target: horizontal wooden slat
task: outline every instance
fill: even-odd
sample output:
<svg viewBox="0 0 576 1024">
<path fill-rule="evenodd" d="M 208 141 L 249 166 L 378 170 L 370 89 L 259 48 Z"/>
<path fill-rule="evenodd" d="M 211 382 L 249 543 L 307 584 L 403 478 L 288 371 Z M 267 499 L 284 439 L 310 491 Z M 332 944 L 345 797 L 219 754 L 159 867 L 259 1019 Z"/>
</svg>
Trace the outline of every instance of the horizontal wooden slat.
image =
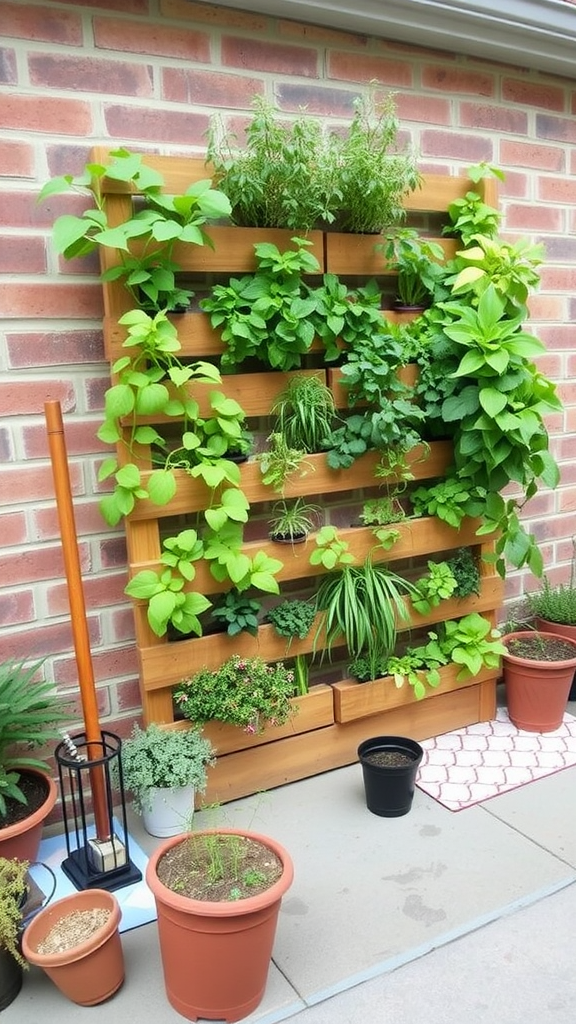
<svg viewBox="0 0 576 1024">
<path fill-rule="evenodd" d="M 140 650 L 141 675 L 144 691 L 154 690 L 177 684 L 179 680 L 205 667 L 214 669 L 236 653 L 244 657 L 260 656 L 268 661 L 287 660 L 301 654 L 308 654 L 313 651 L 316 634 L 321 624 L 322 617 L 318 616 L 305 640 L 294 639 L 288 649 L 284 639 L 279 637 L 271 625 L 261 625 L 255 638 L 245 632 L 232 639 L 225 633 L 157 645 Z M 409 622 L 396 621 L 400 631 L 412 628 L 425 628 L 438 622 L 461 617 L 472 612 L 485 613 L 500 605 L 503 595 L 503 584 L 498 576 L 483 577 L 479 595 L 472 595 L 465 599 L 453 598 L 443 602 L 426 616 L 412 611 L 408 601 L 403 602 L 410 614 Z M 317 646 L 319 657 L 323 647 L 323 639 L 320 635 Z M 342 638 L 335 642 L 334 647 L 344 646 L 346 640 Z"/>
<path fill-rule="evenodd" d="M 371 682 L 363 683 L 348 679 L 333 684 L 336 722 L 345 723 L 403 706 L 411 703 L 417 705 L 423 703 L 415 697 L 413 688 L 407 683 L 397 689 L 393 678 L 389 676 Z M 484 669 L 476 676 L 459 683 L 456 678 L 462 666 L 448 665 L 440 670 L 441 683 L 437 688 L 426 687 L 426 692 L 423 700 L 430 699 L 436 695 L 471 686 L 483 681 L 496 678 L 497 672 L 492 669 Z"/>
<path fill-rule="evenodd" d="M 374 487 L 380 482 L 374 477 L 375 470 L 380 461 L 380 455 L 375 452 L 370 452 L 360 458 L 348 469 L 333 470 L 328 466 L 325 454 L 314 454 L 306 457 L 301 466 L 286 482 L 283 496 L 290 498 L 320 494 L 336 494 L 364 487 Z M 206 508 L 207 492 L 203 483 L 192 478 L 182 470 L 176 470 L 177 493 L 168 506 L 156 506 L 147 499 L 140 499 L 129 518 L 130 522 L 152 519 L 195 512 Z M 430 479 L 444 474 L 453 454 L 450 442 L 431 442 L 428 452 L 424 446 L 417 446 L 407 454 L 407 463 L 415 479 Z M 255 459 L 241 465 L 241 487 L 251 505 L 260 502 L 274 501 L 279 497 L 270 487 L 263 484 L 260 465 Z M 148 472 L 143 472 L 142 479 L 145 488 L 148 477 Z"/>
<path fill-rule="evenodd" d="M 327 232 L 325 236 L 326 250 L 326 269 L 328 273 L 346 276 L 378 277 L 385 275 L 394 275 L 394 271 L 390 270 L 382 253 L 376 250 L 376 245 L 382 244 L 382 236 L 376 235 L 354 235 L 336 232 Z M 455 253 L 457 246 L 455 240 L 443 238 L 430 239 L 443 247 L 445 258 L 452 258 Z"/>
</svg>

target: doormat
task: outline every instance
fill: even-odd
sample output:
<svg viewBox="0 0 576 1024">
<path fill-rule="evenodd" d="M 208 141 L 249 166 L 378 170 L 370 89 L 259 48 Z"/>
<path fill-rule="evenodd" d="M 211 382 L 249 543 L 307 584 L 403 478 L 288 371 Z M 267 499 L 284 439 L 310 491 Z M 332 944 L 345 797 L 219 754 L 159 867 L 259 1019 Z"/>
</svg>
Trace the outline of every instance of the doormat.
<svg viewBox="0 0 576 1024">
<path fill-rule="evenodd" d="M 142 872 L 142 880 L 112 891 L 118 901 L 122 914 L 119 929 L 121 933 L 155 920 L 157 915 L 154 898 L 145 881 L 145 873 L 148 857 L 129 834 L 128 838 L 130 860 Z M 51 902 L 62 897 L 69 895 L 77 891 L 73 883 L 61 869 L 61 864 L 67 855 L 65 834 L 60 834 L 42 840 L 39 848 L 38 861 L 48 865 L 56 876 L 56 888 Z M 123 840 L 124 834 L 117 820 L 113 820 L 115 835 Z M 43 888 L 41 866 L 33 869 L 37 883 Z"/>
<path fill-rule="evenodd" d="M 499 708 L 495 720 L 474 725 L 420 742 L 424 752 L 417 779 L 417 787 L 452 811 L 459 811 L 576 764 L 576 718 L 568 713 L 564 715 L 563 723 L 559 729 L 546 734 L 532 733 L 517 729 L 511 722 L 505 709 Z"/>
</svg>

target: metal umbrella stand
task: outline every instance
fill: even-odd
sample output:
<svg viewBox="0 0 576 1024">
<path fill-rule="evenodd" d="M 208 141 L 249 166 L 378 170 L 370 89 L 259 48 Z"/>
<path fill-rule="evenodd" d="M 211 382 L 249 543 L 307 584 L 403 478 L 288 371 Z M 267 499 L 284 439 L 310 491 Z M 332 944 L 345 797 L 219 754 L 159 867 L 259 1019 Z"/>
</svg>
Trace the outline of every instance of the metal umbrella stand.
<svg viewBox="0 0 576 1024">
<path fill-rule="evenodd" d="M 85 732 L 71 737 L 66 735 L 55 751 L 60 783 L 67 854 L 60 867 L 78 889 L 99 888 L 114 890 L 139 881 L 143 875 L 130 859 L 121 756 L 121 738 L 100 728 L 81 573 L 67 456 L 60 403 L 52 400 L 44 405 L 68 590 Z M 123 836 L 118 835 L 115 825 L 113 791 L 118 791 L 117 806 Z M 90 821 L 92 810 L 94 822 Z"/>
</svg>

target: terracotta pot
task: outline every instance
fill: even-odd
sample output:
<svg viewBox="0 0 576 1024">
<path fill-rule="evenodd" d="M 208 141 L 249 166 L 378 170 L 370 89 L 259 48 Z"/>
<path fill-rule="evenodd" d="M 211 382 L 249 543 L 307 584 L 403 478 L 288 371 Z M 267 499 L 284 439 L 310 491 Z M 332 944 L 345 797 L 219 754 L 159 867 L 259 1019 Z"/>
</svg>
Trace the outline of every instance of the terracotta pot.
<svg viewBox="0 0 576 1024">
<path fill-rule="evenodd" d="M 41 911 L 27 926 L 22 937 L 22 951 L 25 958 L 31 963 L 42 968 L 62 993 L 73 1002 L 85 1006 L 98 1004 L 112 996 L 120 987 L 124 979 L 124 964 L 122 947 L 118 927 L 120 922 L 121 912 L 117 899 L 112 893 L 101 889 L 87 889 L 59 899 Z M 101 907 L 110 911 L 110 918 L 88 938 L 65 951 L 54 953 L 40 953 L 37 948 L 58 921 L 75 911 L 85 911 Z"/>
<path fill-rule="evenodd" d="M 25 773 L 41 779 L 45 782 L 47 795 L 43 804 L 35 811 L 27 817 L 10 826 L 0 827 L 0 856 L 9 859 L 15 858 L 32 862 L 37 860 L 44 822 L 54 807 L 57 797 L 57 787 L 53 779 L 44 773 L 36 770 L 26 768 Z"/>
<path fill-rule="evenodd" d="M 545 619 L 537 618 L 536 625 L 539 630 L 563 636 L 576 641 L 576 625 L 568 625 L 556 623 Z M 568 697 L 568 701 L 576 701 L 576 671 L 575 671 Z"/>
<path fill-rule="evenodd" d="M 271 888 L 250 898 L 223 902 L 200 901 L 179 895 L 165 886 L 158 878 L 157 867 L 162 855 L 186 838 L 176 837 L 163 842 L 149 858 L 145 880 L 155 897 L 158 918 L 158 928 L 166 991 L 169 1002 L 180 1014 L 193 1021 L 199 1019 L 237 1021 L 251 1013 L 260 1003 L 264 994 L 282 897 L 292 883 L 293 865 L 287 851 L 273 839 L 253 832 L 234 829 L 219 829 L 211 831 L 241 836 L 259 842 L 276 854 L 283 866 L 283 873 Z"/>
<path fill-rule="evenodd" d="M 561 636 L 565 641 L 573 647 L 574 657 L 560 661 L 533 660 L 509 651 L 503 656 L 504 679 L 509 717 L 517 728 L 532 732 L 550 732 L 559 728 L 562 722 L 576 665 L 576 640 Z M 507 647 L 513 639 L 530 639 L 537 635 L 545 639 L 557 640 L 560 634 L 541 631 L 524 631 L 507 634 L 502 641 Z"/>
</svg>

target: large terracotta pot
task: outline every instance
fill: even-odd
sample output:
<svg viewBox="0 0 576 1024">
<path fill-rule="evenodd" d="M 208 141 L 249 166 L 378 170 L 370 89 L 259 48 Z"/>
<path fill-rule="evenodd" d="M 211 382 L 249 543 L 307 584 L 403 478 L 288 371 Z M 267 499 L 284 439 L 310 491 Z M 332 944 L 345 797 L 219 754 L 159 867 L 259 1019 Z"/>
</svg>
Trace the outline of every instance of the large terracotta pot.
<svg viewBox="0 0 576 1024">
<path fill-rule="evenodd" d="M 556 623 L 545 619 L 537 618 L 536 625 L 539 630 L 563 636 L 576 641 L 576 625 L 569 625 Z M 568 700 L 572 701 L 576 701 L 576 671 L 575 671 L 568 696 Z"/>
<path fill-rule="evenodd" d="M 57 787 L 53 779 L 44 773 L 36 770 L 26 768 L 25 773 L 36 777 L 44 781 L 46 786 L 46 798 L 43 804 L 33 813 L 12 825 L 0 827 L 0 856 L 10 859 L 15 858 L 32 862 L 37 860 L 44 822 L 54 807 L 57 797 Z"/>
<path fill-rule="evenodd" d="M 560 661 L 532 660 L 510 651 L 503 655 L 503 671 L 509 717 L 517 728 L 532 732 L 549 732 L 558 729 L 562 723 L 569 692 L 576 667 L 576 641 L 562 635 L 562 639 L 573 648 L 574 656 Z M 558 640 L 559 634 L 544 632 L 525 631 L 508 634 L 502 639 L 507 648 L 514 639 L 532 639 L 536 636 L 546 639 Z"/>
<path fill-rule="evenodd" d="M 27 926 L 22 937 L 22 952 L 27 961 L 42 968 L 62 993 L 75 1003 L 86 1006 L 98 1004 L 112 996 L 120 987 L 124 979 L 124 964 L 122 947 L 118 928 L 121 916 L 120 906 L 114 894 L 102 889 L 87 889 L 59 899 L 41 911 Z M 58 921 L 75 911 L 85 911 L 101 907 L 110 911 L 109 919 L 86 939 L 61 952 L 44 953 L 38 952 L 38 947 Z"/>
<path fill-rule="evenodd" d="M 167 998 L 175 1010 L 190 1020 L 203 1019 L 237 1021 L 251 1013 L 260 1003 L 264 994 L 282 897 L 292 883 L 293 865 L 287 851 L 273 839 L 253 832 L 233 829 L 219 829 L 210 831 L 245 837 L 261 843 L 279 858 L 283 867 L 282 875 L 271 888 L 254 896 L 234 901 L 212 902 L 193 899 L 176 894 L 159 880 L 157 870 L 159 860 L 174 846 L 186 840 L 184 836 L 165 840 L 151 856 L 146 870 L 146 880 L 155 897 L 158 919 L 158 929 Z M 197 837 L 204 833 L 193 833 Z"/>
</svg>

